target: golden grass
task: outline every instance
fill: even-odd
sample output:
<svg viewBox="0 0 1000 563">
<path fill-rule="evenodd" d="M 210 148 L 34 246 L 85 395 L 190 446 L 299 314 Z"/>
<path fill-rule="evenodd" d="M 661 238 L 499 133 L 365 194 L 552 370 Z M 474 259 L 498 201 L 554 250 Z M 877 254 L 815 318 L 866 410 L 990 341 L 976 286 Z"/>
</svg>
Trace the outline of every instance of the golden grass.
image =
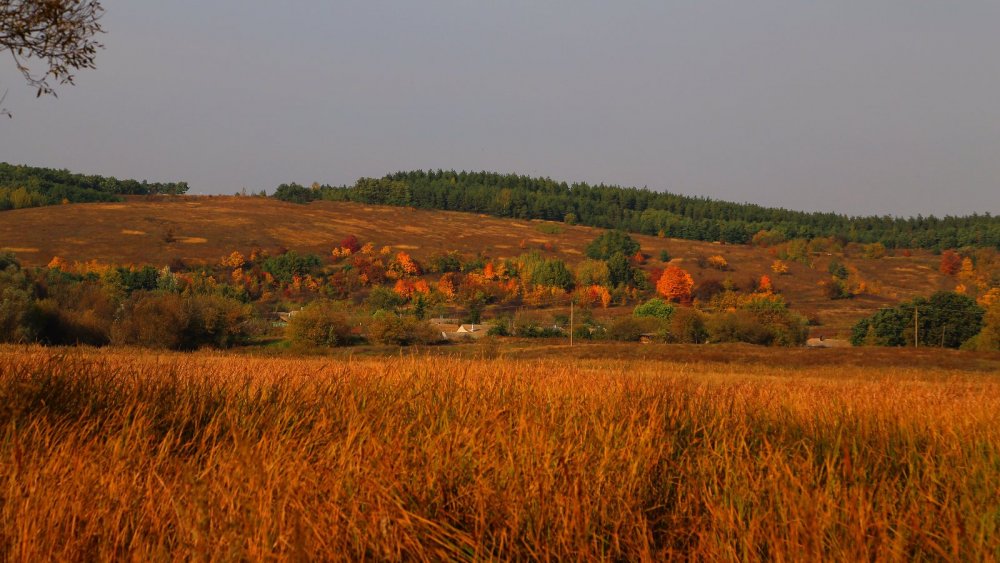
<svg viewBox="0 0 1000 563">
<path fill-rule="evenodd" d="M 8 560 L 121 559 L 572 559 L 833 560 L 996 559 L 1000 554 L 1000 383 L 995 375 L 941 368 L 853 368 L 828 365 L 812 368 L 668 361 L 548 358 L 487 360 L 421 356 L 362 359 L 269 359 L 206 353 L 186 355 L 0 347 L 0 551 Z"/>
</svg>

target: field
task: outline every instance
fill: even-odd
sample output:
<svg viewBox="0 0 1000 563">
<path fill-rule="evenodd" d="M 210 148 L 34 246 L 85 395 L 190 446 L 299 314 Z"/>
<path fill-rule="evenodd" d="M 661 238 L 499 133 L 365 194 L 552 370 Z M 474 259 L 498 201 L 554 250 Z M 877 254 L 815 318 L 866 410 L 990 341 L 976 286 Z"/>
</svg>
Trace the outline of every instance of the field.
<svg viewBox="0 0 1000 563">
<path fill-rule="evenodd" d="M 472 214 L 321 201 L 302 206 L 258 197 L 200 197 L 159 198 L 133 197 L 122 203 L 77 204 L 5 211 L 0 222 L 0 250 L 13 250 L 25 265 L 45 265 L 56 255 L 70 262 L 95 260 L 110 264 L 151 264 L 161 267 L 179 259 L 189 264 L 215 263 L 236 249 L 246 254 L 255 246 L 270 250 L 284 248 L 327 256 L 340 240 L 353 234 L 363 241 L 405 250 L 421 261 L 438 252 L 459 251 L 471 257 L 482 252 L 493 258 L 512 257 L 534 249 L 572 264 L 582 259 L 584 249 L 601 231 L 597 229 L 551 222 L 510 220 Z M 654 267 L 660 250 L 667 250 L 677 264 L 691 272 L 696 282 L 729 277 L 740 284 L 767 274 L 792 308 L 819 322 L 812 333 L 844 337 L 855 322 L 878 308 L 940 289 L 952 290 L 957 282 L 937 272 L 938 257 L 925 252 L 873 260 L 852 256 L 847 259 L 866 281 L 880 287 L 878 295 L 864 295 L 851 299 L 831 301 L 818 284 L 830 278 L 826 268 L 831 256 L 813 256 L 813 267 L 790 261 L 788 275 L 774 276 L 770 268 L 775 257 L 766 249 L 635 235 Z M 697 266 L 697 257 L 723 255 L 730 264 L 726 273 Z"/>
<path fill-rule="evenodd" d="M 687 347 L 647 346 L 635 360 L 609 344 L 575 350 L 576 360 L 559 347 L 513 348 L 499 357 L 450 357 L 440 350 L 378 357 L 272 358 L 217 353 L 167 354 L 127 351 L 0 346 L 0 551 L 7 560 L 204 559 L 521 559 L 716 560 L 991 560 L 1000 555 L 1000 356 L 903 350 L 781 351 L 735 346 L 700 356 Z"/>
</svg>

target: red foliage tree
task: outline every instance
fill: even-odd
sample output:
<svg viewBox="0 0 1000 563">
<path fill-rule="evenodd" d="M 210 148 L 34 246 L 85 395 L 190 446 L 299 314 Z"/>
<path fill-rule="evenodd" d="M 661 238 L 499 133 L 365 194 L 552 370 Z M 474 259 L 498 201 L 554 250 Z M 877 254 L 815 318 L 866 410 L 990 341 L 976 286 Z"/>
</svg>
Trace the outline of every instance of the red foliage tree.
<svg viewBox="0 0 1000 563">
<path fill-rule="evenodd" d="M 940 263 L 940 272 L 946 275 L 953 276 L 957 274 L 961 267 L 962 263 L 962 259 L 960 255 L 952 250 L 947 250 L 942 253 Z"/>
<path fill-rule="evenodd" d="M 350 235 L 342 240 L 339 247 L 344 248 L 349 250 L 351 254 L 357 253 L 361 248 L 361 246 L 356 236 Z"/>
</svg>

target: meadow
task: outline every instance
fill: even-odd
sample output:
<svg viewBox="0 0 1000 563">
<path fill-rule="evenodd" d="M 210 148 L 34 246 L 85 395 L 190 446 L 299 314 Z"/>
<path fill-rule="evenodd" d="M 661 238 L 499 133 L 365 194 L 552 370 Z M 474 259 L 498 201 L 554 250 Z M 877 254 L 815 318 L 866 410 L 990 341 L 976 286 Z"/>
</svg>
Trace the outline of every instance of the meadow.
<svg viewBox="0 0 1000 563">
<path fill-rule="evenodd" d="M 909 355 L 907 350 L 849 351 L 845 363 L 823 350 L 821 362 L 757 350 L 738 362 L 742 347 L 719 349 L 728 361 L 687 353 L 685 347 L 644 347 L 646 357 L 631 358 L 597 346 L 577 358 L 551 349 L 494 354 L 469 346 L 467 357 L 411 352 L 380 356 L 269 357 L 211 352 L 179 354 L 129 350 L 4 346 L 0 348 L 0 554 L 10 561 L 67 560 L 545 559 L 701 560 L 988 560 L 1000 558 L 1000 361 L 996 355 Z"/>
</svg>

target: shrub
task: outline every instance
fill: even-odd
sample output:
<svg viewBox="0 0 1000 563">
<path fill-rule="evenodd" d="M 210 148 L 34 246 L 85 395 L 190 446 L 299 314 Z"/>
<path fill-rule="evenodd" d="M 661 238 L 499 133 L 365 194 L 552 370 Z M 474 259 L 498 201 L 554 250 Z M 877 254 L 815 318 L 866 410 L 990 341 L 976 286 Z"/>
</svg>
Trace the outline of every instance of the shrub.
<svg viewBox="0 0 1000 563">
<path fill-rule="evenodd" d="M 886 248 L 881 242 L 874 242 L 876 243 L 867 244 L 863 246 L 862 254 L 865 259 L 882 259 L 886 254 Z"/>
<path fill-rule="evenodd" d="M 293 203 L 304 204 L 314 200 L 319 196 L 318 192 L 295 183 L 289 184 L 282 184 L 277 187 L 272 197 L 279 200 Z"/>
<path fill-rule="evenodd" d="M 291 341 L 293 345 L 305 347 L 329 347 L 344 346 L 352 343 L 351 323 L 349 317 L 342 308 L 329 301 L 315 301 L 291 317 L 286 328 L 286 337 Z"/>
<path fill-rule="evenodd" d="M 631 317 L 621 317 L 613 321 L 609 326 L 607 332 L 608 339 L 622 341 L 636 341 L 640 340 L 643 330 L 639 322 L 635 319 Z"/>
<path fill-rule="evenodd" d="M 205 346 L 226 348 L 244 341 L 248 334 L 251 312 L 249 306 L 228 298 L 210 295 L 194 295 L 184 296 L 172 293 L 155 293 L 137 292 L 123 304 L 119 315 L 111 326 L 111 342 L 115 344 L 179 350 L 190 350 Z"/>
<path fill-rule="evenodd" d="M 664 249 L 659 251 L 659 258 L 661 262 L 666 263 L 670 261 L 671 260 L 671 256 L 669 252 Z"/>
<path fill-rule="evenodd" d="M 277 256 L 270 257 L 264 260 L 261 265 L 262 269 L 273 276 L 275 280 L 284 283 L 292 283 L 295 277 L 303 277 L 311 273 L 322 265 L 319 257 L 313 254 L 300 255 L 293 251 L 289 251 Z"/>
<path fill-rule="evenodd" d="M 445 273 L 454 272 L 458 272 L 462 270 L 461 258 L 457 253 L 451 252 L 432 256 L 429 261 L 429 268 L 431 272 Z"/>
<path fill-rule="evenodd" d="M 586 256 L 592 259 L 599 260 L 606 260 L 616 253 L 620 253 L 626 256 L 631 256 L 636 254 L 640 249 L 640 245 L 627 234 L 621 231 L 614 230 L 604 232 L 586 247 L 585 252 Z"/>
<path fill-rule="evenodd" d="M 774 341 L 774 336 L 769 328 L 764 325 L 749 311 L 740 310 L 734 312 L 715 315 L 707 322 L 707 330 L 712 342 L 742 342 L 761 345 L 769 345 Z"/>
<path fill-rule="evenodd" d="M 366 304 L 372 313 L 379 311 L 395 312 L 397 308 L 403 304 L 404 300 L 400 295 L 391 289 L 379 286 L 372 289 L 366 300 Z"/>
<path fill-rule="evenodd" d="M 656 318 L 665 320 L 669 319 L 675 310 L 674 306 L 660 298 L 653 298 L 633 309 L 633 316 L 640 318 L 646 317 L 649 318 Z"/>
<path fill-rule="evenodd" d="M 40 319 L 38 339 L 46 344 L 63 345 L 84 344 L 98 346 L 108 344 L 117 303 L 100 284 L 88 282 L 74 283 L 63 286 L 49 286 L 49 298 L 37 302 Z"/>
<path fill-rule="evenodd" d="M 671 317 L 668 331 L 671 342 L 697 344 L 705 342 L 708 335 L 705 325 L 705 316 L 696 310 L 689 308 L 679 308 Z"/>
<path fill-rule="evenodd" d="M 723 256 L 719 255 L 713 255 L 707 259 L 708 266 L 721 271 L 728 269 L 728 262 Z"/>
<path fill-rule="evenodd" d="M 551 338 L 564 336 L 564 332 L 552 326 L 543 326 L 536 321 L 532 320 L 526 320 L 517 323 L 514 328 L 514 334 L 519 337 L 528 338 Z"/>
<path fill-rule="evenodd" d="M 399 317 L 391 313 L 380 311 L 375 314 L 368 324 L 366 333 L 368 340 L 374 343 L 404 346 L 418 344 L 431 344 L 441 340 L 441 332 L 429 322 L 419 320 L 413 317 Z"/>
<path fill-rule="evenodd" d="M 692 295 L 693 298 L 703 302 L 707 302 L 717 295 L 725 291 L 725 286 L 723 282 L 716 279 L 707 279 L 697 284 L 694 289 Z"/>
<path fill-rule="evenodd" d="M 509 336 L 511 335 L 509 324 L 506 319 L 497 319 L 495 322 L 491 323 L 490 327 L 487 332 L 487 336 Z"/>
<path fill-rule="evenodd" d="M 969 347 L 976 350 L 985 351 L 1000 351 L 1000 300 L 991 304 L 987 309 L 983 319 L 983 327 L 980 333 L 974 338 L 969 340 Z"/>
<path fill-rule="evenodd" d="M 11 267 L 16 270 L 20 270 L 20 263 L 12 252 L 0 252 L 0 272 L 4 271 Z"/>
<path fill-rule="evenodd" d="M 849 275 L 849 271 L 845 265 L 836 260 L 831 260 L 828 266 L 828 272 L 834 277 L 841 280 L 846 280 Z"/>
</svg>

